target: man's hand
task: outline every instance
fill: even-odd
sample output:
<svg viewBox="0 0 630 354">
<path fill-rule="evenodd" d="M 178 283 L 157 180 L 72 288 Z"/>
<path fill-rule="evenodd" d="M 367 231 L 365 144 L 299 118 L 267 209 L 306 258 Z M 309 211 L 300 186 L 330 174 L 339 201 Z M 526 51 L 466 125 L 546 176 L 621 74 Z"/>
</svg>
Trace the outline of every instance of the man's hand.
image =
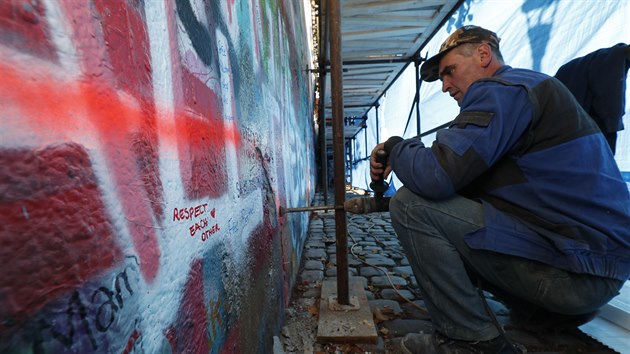
<svg viewBox="0 0 630 354">
<path fill-rule="evenodd" d="M 378 162 L 377 161 L 377 151 L 381 150 L 385 150 L 385 143 L 380 143 L 374 148 L 371 154 L 370 161 L 370 176 L 372 181 L 379 181 L 382 179 L 386 179 L 392 170 L 388 160 L 386 164 L 384 165 Z"/>
</svg>

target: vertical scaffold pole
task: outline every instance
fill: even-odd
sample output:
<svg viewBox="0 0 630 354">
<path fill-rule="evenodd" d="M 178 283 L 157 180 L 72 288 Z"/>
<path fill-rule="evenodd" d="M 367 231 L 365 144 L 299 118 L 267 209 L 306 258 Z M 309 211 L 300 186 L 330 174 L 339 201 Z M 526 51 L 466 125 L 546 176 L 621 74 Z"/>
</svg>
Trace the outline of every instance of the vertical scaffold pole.
<svg viewBox="0 0 630 354">
<path fill-rule="evenodd" d="M 347 224 L 346 213 L 343 207 L 345 200 L 345 155 L 343 103 L 343 95 L 341 45 L 341 25 L 340 0 L 328 0 L 328 12 L 330 16 L 330 53 L 331 71 L 330 75 L 331 83 L 332 112 L 333 124 L 333 151 L 334 173 L 334 192 L 336 209 L 335 213 L 336 235 L 337 275 L 337 300 L 340 305 L 349 305 L 349 289 L 347 243 Z"/>
</svg>

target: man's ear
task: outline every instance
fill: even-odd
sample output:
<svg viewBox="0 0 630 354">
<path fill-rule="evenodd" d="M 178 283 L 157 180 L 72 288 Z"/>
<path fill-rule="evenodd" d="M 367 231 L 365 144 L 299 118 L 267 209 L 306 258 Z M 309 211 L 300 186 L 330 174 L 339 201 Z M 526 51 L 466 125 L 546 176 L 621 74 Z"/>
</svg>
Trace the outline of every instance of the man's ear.
<svg viewBox="0 0 630 354">
<path fill-rule="evenodd" d="M 485 43 L 482 43 L 477 49 L 481 63 L 481 67 L 487 68 L 490 64 L 492 61 L 492 49 L 489 44 Z"/>
</svg>

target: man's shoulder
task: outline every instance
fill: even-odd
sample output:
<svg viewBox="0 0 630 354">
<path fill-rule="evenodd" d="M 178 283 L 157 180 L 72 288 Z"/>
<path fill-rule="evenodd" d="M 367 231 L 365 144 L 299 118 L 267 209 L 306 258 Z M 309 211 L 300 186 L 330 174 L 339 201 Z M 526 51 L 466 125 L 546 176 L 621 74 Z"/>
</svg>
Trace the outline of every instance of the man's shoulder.
<svg viewBox="0 0 630 354">
<path fill-rule="evenodd" d="M 521 86 L 532 87 L 536 86 L 542 82 L 551 78 L 549 75 L 533 70 L 521 68 L 515 68 L 505 65 L 498 70 L 493 76 L 479 80 L 480 83 L 487 83 L 491 84 L 493 83 L 505 86 Z"/>
<path fill-rule="evenodd" d="M 504 66 L 505 69 L 496 73 L 498 74 L 493 77 L 508 79 L 509 80 L 523 80 L 532 79 L 540 81 L 551 78 L 550 76 L 541 72 L 529 69 L 523 68 L 513 68 L 509 66 Z"/>
</svg>

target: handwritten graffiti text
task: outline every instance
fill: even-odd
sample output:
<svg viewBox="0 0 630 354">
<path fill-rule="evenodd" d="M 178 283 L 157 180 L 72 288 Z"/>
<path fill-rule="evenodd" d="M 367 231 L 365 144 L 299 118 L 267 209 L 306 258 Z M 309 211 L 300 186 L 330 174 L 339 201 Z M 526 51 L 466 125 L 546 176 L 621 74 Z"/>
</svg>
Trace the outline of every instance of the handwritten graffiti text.
<svg viewBox="0 0 630 354">
<path fill-rule="evenodd" d="M 193 207 L 180 209 L 176 208 L 173 209 L 173 221 L 177 221 L 193 219 L 202 215 L 206 212 L 207 207 L 208 203 L 204 203 Z"/>
</svg>

